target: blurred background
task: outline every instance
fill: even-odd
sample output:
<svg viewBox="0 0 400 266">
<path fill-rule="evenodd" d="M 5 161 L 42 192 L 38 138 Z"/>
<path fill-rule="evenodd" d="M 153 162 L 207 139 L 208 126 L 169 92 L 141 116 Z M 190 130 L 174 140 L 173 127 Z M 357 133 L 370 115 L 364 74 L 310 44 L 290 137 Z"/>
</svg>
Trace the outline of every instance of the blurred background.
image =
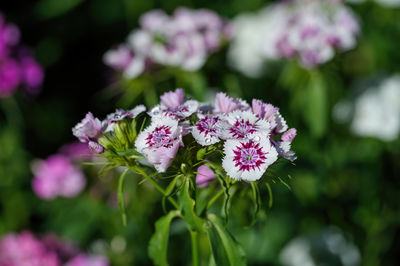
<svg viewBox="0 0 400 266">
<path fill-rule="evenodd" d="M 298 158 L 294 164 L 279 164 L 273 171 L 288 184 L 272 183 L 273 205 L 269 207 L 268 189 L 262 190 L 264 207 L 255 226 L 248 229 L 247 204 L 237 202 L 228 227 L 247 252 L 248 265 L 400 265 L 397 253 L 400 247 L 400 48 L 400 3 L 394 1 L 325 1 L 337 5 L 346 5 L 359 26 L 352 46 L 347 49 L 337 49 L 329 59 L 311 67 L 292 58 L 264 59 L 253 72 L 253 62 L 240 61 L 253 56 L 246 50 L 253 49 L 268 22 L 263 17 L 276 13 L 279 19 L 285 16 L 266 9 L 280 1 L 239 0 L 215 1 L 150 0 L 146 1 L 116 0 L 46 0 L 30 1 L 15 0 L 0 2 L 0 28 L 5 32 L 7 22 L 19 27 L 19 42 L 28 48 L 13 53 L 29 53 L 43 69 L 44 77 L 39 92 L 21 88 L 11 94 L 0 94 L 0 236 L 29 231 L 38 238 L 51 234 L 70 242 L 83 253 L 105 256 L 111 265 L 151 265 L 147 252 L 147 244 L 153 231 L 153 223 L 162 213 L 158 195 L 149 184 L 139 184 L 133 176 L 127 179 L 126 190 L 128 217 L 128 227 L 122 226 L 116 196 L 118 170 L 99 176 L 100 168 L 81 164 L 85 159 L 75 155 L 89 153 L 77 144 L 64 146 L 75 142 L 71 129 L 89 110 L 98 117 L 104 117 L 117 107 L 128 108 L 140 103 L 154 104 L 160 94 L 182 86 L 189 95 L 207 102 L 219 90 L 248 101 L 258 98 L 278 106 L 291 127 L 297 128 L 298 135 L 292 144 Z M 125 77 L 103 63 L 103 56 L 108 50 L 125 41 L 132 30 L 139 27 L 139 17 L 149 10 L 160 9 L 170 15 L 181 6 L 195 9 L 202 8 L 210 9 L 232 23 L 233 33 L 218 50 L 210 54 L 202 67 L 193 71 L 172 69 L 164 80 L 158 82 L 151 71 L 142 77 Z M 51 165 L 72 173 L 81 188 L 61 196 L 44 194 L 32 180 L 40 172 L 51 176 Z M 170 260 L 172 265 L 186 265 L 190 259 L 189 238 L 184 233 L 184 224 L 176 221 L 171 229 Z M 6 74 L 5 67 L 0 67 L 0 87 Z M 243 21 L 251 21 L 250 32 L 244 30 Z M 142 84 L 152 89 L 138 91 Z"/>
</svg>

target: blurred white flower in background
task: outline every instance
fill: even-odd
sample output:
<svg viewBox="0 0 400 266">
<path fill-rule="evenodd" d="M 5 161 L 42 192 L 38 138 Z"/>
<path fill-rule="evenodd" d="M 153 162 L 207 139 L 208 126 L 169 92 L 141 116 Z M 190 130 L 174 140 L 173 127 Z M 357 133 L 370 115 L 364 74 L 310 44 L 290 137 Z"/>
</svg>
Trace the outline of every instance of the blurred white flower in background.
<svg viewBox="0 0 400 266">
<path fill-rule="evenodd" d="M 228 55 L 228 62 L 234 68 L 251 77 L 256 77 L 262 74 L 264 63 L 281 59 L 291 59 L 298 60 L 300 65 L 305 68 L 313 68 L 325 63 L 332 59 L 337 51 L 345 51 L 355 47 L 360 30 L 358 21 L 352 11 L 340 1 L 301 0 L 303 1 L 283 1 L 268 6 L 257 13 L 240 15 L 233 21 L 234 34 Z"/>
<path fill-rule="evenodd" d="M 369 88 L 352 102 L 341 101 L 335 106 L 333 115 L 336 120 L 340 122 L 344 122 L 351 119 L 351 131 L 355 134 L 361 136 L 375 137 L 384 141 L 390 141 L 394 140 L 398 137 L 400 130 L 400 75 L 395 75 L 383 81 L 376 87 Z M 351 118 L 352 111 L 353 109 L 353 117 Z"/>
<path fill-rule="evenodd" d="M 280 261 L 284 266 L 309 266 L 324 265 L 328 266 L 332 265 L 355 266 L 360 265 L 361 260 L 360 257 L 360 253 L 357 247 L 351 242 L 346 240 L 341 231 L 338 228 L 330 227 L 311 235 L 303 236 L 292 239 L 283 249 L 279 255 Z"/>
</svg>

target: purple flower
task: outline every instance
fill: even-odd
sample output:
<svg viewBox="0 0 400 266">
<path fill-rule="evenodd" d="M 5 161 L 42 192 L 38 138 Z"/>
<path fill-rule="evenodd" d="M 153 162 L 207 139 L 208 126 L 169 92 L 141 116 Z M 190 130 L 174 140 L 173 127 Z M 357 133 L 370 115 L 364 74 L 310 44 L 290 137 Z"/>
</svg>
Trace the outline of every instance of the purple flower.
<svg viewBox="0 0 400 266">
<path fill-rule="evenodd" d="M 97 118 L 95 118 L 91 112 L 90 112 L 86 114 L 85 118 L 72 129 L 73 135 L 75 136 L 82 142 L 96 141 L 101 137 L 102 133 L 102 125 L 101 121 Z"/>
<path fill-rule="evenodd" d="M 197 169 L 196 182 L 197 186 L 201 188 L 203 188 L 209 186 L 216 177 L 216 175 L 208 166 L 204 165 L 202 165 Z"/>
<path fill-rule="evenodd" d="M 69 144 L 63 145 L 60 149 L 60 153 L 64 155 L 73 160 L 81 160 L 86 159 L 90 156 L 93 156 L 93 153 L 88 149 L 88 145 L 86 143 L 78 142 L 74 142 Z"/>
<path fill-rule="evenodd" d="M 184 93 L 182 89 L 176 89 L 175 92 L 168 92 L 163 94 L 160 98 L 161 104 L 157 105 L 150 110 L 149 115 L 153 117 L 158 117 L 158 118 L 167 116 L 175 119 L 180 120 L 188 117 L 198 110 L 199 106 L 198 102 L 194 100 L 190 100 L 184 101 Z"/>
<path fill-rule="evenodd" d="M 69 242 L 54 235 L 46 235 L 41 239 L 34 236 L 29 231 L 25 231 L 18 234 L 11 233 L 4 236 L 0 239 L 0 266 L 109 266 L 108 261 L 105 256 L 97 255 L 88 255 L 80 252 Z"/>
<path fill-rule="evenodd" d="M 274 135 L 281 133 L 287 130 L 287 126 L 286 122 L 279 112 L 279 109 L 270 104 L 264 103 L 261 101 L 257 99 L 253 99 L 252 103 L 252 107 L 253 113 L 257 115 L 260 118 L 262 118 L 269 122 L 270 126 L 271 134 Z"/>
<path fill-rule="evenodd" d="M 57 155 L 53 155 L 36 165 L 33 170 L 35 176 L 32 182 L 34 192 L 40 197 L 44 199 L 52 199 L 58 196 L 67 197 L 73 197 L 79 194 L 84 188 L 86 184 L 86 180 L 81 170 L 74 166 L 68 157 L 59 154 Z"/>
<path fill-rule="evenodd" d="M 105 64 L 109 66 L 118 70 L 125 70 L 129 65 L 133 57 L 133 53 L 130 48 L 129 48 L 125 45 L 119 45 L 119 46 L 106 52 L 103 57 L 103 60 Z"/>
<path fill-rule="evenodd" d="M 26 57 L 21 60 L 21 76 L 22 82 L 26 84 L 26 89 L 29 94 L 33 94 L 34 95 L 39 93 L 38 86 L 39 88 L 42 83 L 44 78 L 44 73 L 42 68 L 41 67 L 33 58 L 29 57 Z"/>
<path fill-rule="evenodd" d="M 281 139 L 281 141 L 287 142 L 291 143 L 296 136 L 297 132 L 295 128 L 292 128 L 286 131 L 286 132 L 282 134 Z"/>
<path fill-rule="evenodd" d="M 14 234 L 9 234 L 3 237 L 0 242 L 0 265 L 3 266 L 61 266 L 61 263 L 58 258 L 56 254 L 47 250 L 44 245 L 29 232 L 23 232 L 18 235 Z"/>
<path fill-rule="evenodd" d="M 169 108 L 175 108 L 183 104 L 184 100 L 184 93 L 183 89 L 179 88 L 174 91 L 175 92 L 172 91 L 165 93 L 161 96 L 160 97 L 160 103 Z"/>
<path fill-rule="evenodd" d="M 260 179 L 270 165 L 274 163 L 277 160 L 278 154 L 274 147 L 271 144 L 268 138 L 261 137 L 257 142 L 255 138 L 240 140 L 227 140 L 224 145 L 224 152 L 225 156 L 223 160 L 222 165 L 225 170 L 230 177 L 236 180 L 254 181 Z"/>
<path fill-rule="evenodd" d="M 15 92 L 21 81 L 21 75 L 20 68 L 18 64 L 15 60 L 11 59 L 6 59 L 8 60 L 0 61 L 0 98 L 4 98 L 8 97 Z"/>
<path fill-rule="evenodd" d="M 220 92 L 221 93 L 217 93 L 215 101 L 215 111 L 218 112 L 225 113 L 229 113 L 236 110 L 247 110 L 248 108 L 248 104 L 244 101 L 240 99 L 234 99 L 228 96 L 224 93 Z"/>
</svg>

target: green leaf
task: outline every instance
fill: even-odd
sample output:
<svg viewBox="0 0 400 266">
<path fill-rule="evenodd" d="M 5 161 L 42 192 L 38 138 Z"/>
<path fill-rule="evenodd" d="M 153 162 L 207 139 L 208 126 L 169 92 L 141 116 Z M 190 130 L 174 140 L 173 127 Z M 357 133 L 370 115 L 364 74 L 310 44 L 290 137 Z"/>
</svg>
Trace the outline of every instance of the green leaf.
<svg viewBox="0 0 400 266">
<path fill-rule="evenodd" d="M 195 201 L 191 198 L 190 193 L 190 180 L 191 179 L 187 178 L 184 180 L 184 184 L 182 189 L 179 193 L 178 197 L 182 215 L 190 230 L 194 230 L 201 231 L 203 230 L 203 226 L 205 223 L 205 221 L 196 215 L 195 210 Z"/>
<path fill-rule="evenodd" d="M 168 265 L 167 258 L 168 245 L 169 233 L 169 228 L 172 220 L 176 217 L 180 216 L 180 212 L 176 210 L 170 212 L 166 215 L 157 220 L 155 224 L 155 231 L 150 240 L 149 245 L 148 252 L 150 257 L 153 261 L 155 265 Z"/>
<path fill-rule="evenodd" d="M 240 245 L 227 230 L 225 224 L 220 218 L 213 214 L 208 214 L 208 219 L 211 225 L 207 232 L 216 266 L 217 265 L 224 265 L 239 266 L 246 265 L 245 253 Z"/>
<path fill-rule="evenodd" d="M 118 202 L 122 218 L 122 222 L 125 227 L 127 224 L 127 218 L 125 206 L 123 191 L 123 186 L 125 177 L 129 169 L 126 169 L 121 175 L 119 179 L 118 186 Z"/>
<path fill-rule="evenodd" d="M 307 122 L 312 134 L 316 137 L 321 137 L 325 132 L 327 125 L 328 116 L 327 97 L 327 93 L 325 84 L 321 75 L 316 72 L 312 72 L 310 78 L 310 80 L 305 92 L 306 93 L 305 102 L 305 111 L 304 109 L 305 121 Z"/>
<path fill-rule="evenodd" d="M 203 159 L 207 151 L 206 148 L 203 148 L 199 149 L 196 155 L 197 160 L 200 161 Z"/>
<path fill-rule="evenodd" d="M 258 186 L 259 185 L 255 182 L 250 182 L 251 188 L 252 188 L 252 192 L 254 208 L 255 208 L 251 224 L 249 225 L 254 225 L 255 221 L 256 223 L 257 216 L 259 212 L 261 204 L 260 193 Z"/>
</svg>

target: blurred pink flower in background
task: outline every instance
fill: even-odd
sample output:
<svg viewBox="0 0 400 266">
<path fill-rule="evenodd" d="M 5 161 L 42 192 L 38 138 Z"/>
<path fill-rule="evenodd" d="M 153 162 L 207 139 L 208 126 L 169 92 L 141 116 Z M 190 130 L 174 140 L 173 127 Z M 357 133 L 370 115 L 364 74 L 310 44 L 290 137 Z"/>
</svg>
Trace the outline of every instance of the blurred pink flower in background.
<svg viewBox="0 0 400 266">
<path fill-rule="evenodd" d="M 109 264 L 107 258 L 101 255 L 89 255 L 81 252 L 69 242 L 54 235 L 46 235 L 41 238 L 36 238 L 31 232 L 25 231 L 18 234 L 11 233 L 4 236 L 0 240 L 0 266 L 108 266 Z"/>
<path fill-rule="evenodd" d="M 216 177 L 216 175 L 208 166 L 204 165 L 202 165 L 197 169 L 196 182 L 197 186 L 201 188 L 203 188 L 209 186 Z"/>
<path fill-rule="evenodd" d="M 31 95 L 35 95 L 39 93 L 39 89 L 42 84 L 44 77 L 44 72 L 42 68 L 29 53 L 27 54 L 24 52 L 28 49 L 19 46 L 20 34 L 19 29 L 14 24 L 6 23 L 6 22 L 2 14 L 0 12 L 0 98 L 6 98 L 12 95 L 20 85 L 23 85 L 25 92 Z"/>
<path fill-rule="evenodd" d="M 228 22 L 212 11 L 204 9 L 193 10 L 181 7 L 176 9 L 172 15 L 167 14 L 161 10 L 152 10 L 142 15 L 139 20 L 140 27 L 132 32 L 128 37 L 128 42 L 106 52 L 103 58 L 104 63 L 117 71 L 122 72 L 123 76 L 130 78 L 134 78 L 140 75 L 155 65 L 178 67 L 187 71 L 195 71 L 201 68 L 207 60 L 208 56 L 220 48 L 225 41 L 230 39 L 232 35 L 232 28 Z"/>
<path fill-rule="evenodd" d="M 44 199 L 52 199 L 58 196 L 67 197 L 73 197 L 79 194 L 84 188 L 86 184 L 86 180 L 84 175 L 81 170 L 72 164 L 71 159 L 61 154 L 57 154 L 49 157 L 45 160 L 36 164 L 33 169 L 35 177 L 32 182 L 34 192 L 40 197 Z"/>
</svg>

